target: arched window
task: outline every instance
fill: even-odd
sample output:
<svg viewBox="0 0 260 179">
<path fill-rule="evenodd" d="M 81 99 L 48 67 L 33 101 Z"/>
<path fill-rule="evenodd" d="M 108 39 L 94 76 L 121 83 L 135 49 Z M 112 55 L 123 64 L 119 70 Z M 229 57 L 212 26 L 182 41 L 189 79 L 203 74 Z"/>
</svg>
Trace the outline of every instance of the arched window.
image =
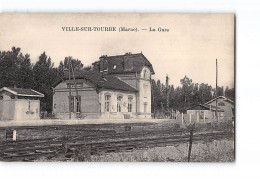
<svg viewBox="0 0 260 179">
<path fill-rule="evenodd" d="M 144 69 L 143 74 L 143 78 L 146 79 L 150 79 L 150 74 L 148 69 Z"/>
<path fill-rule="evenodd" d="M 147 76 L 147 70 L 145 68 L 144 73 L 144 77 L 146 80 Z"/>
<path fill-rule="evenodd" d="M 133 97 L 131 96 L 129 96 L 128 99 L 128 112 L 132 112 L 133 101 Z"/>
<path fill-rule="evenodd" d="M 121 95 L 117 97 L 117 112 L 121 112 L 121 106 L 122 100 L 122 96 Z"/>
<path fill-rule="evenodd" d="M 111 96 L 109 95 L 105 95 L 105 112 L 109 112 L 110 110 L 110 104 Z"/>
</svg>

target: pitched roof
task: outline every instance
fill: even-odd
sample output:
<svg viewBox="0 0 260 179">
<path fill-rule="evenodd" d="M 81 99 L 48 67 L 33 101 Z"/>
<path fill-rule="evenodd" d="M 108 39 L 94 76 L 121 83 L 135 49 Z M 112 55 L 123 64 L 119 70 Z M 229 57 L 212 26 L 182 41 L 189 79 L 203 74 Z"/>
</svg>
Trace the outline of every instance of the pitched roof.
<svg viewBox="0 0 260 179">
<path fill-rule="evenodd" d="M 116 76 L 112 76 L 106 75 L 107 76 L 102 76 L 102 74 L 98 72 L 92 71 L 84 72 L 86 71 L 75 71 L 74 74 L 75 78 L 78 79 L 84 79 L 88 80 L 94 84 L 97 88 L 106 89 L 118 90 L 125 91 L 137 92 L 137 90 L 133 87 L 128 84 L 117 77 Z M 65 74 L 64 80 L 65 79 L 69 79 L 68 74 Z M 71 80 L 73 80 L 73 78 L 71 75 Z"/>
<path fill-rule="evenodd" d="M 20 96 L 25 96 L 40 97 L 44 97 L 44 94 L 38 92 L 32 89 L 16 88 L 4 87 L 0 89 L 0 92 L 5 91 L 7 91 L 15 95 Z"/>
<path fill-rule="evenodd" d="M 234 104 L 234 101 L 233 101 L 229 99 L 224 96 L 218 96 L 218 97 L 211 100 L 205 103 L 205 105 L 206 105 L 216 100 L 217 99 L 224 99 L 226 101 Z"/>
<path fill-rule="evenodd" d="M 151 73 L 151 74 L 155 74 L 152 65 L 146 57 L 141 53 L 133 54 L 127 53 L 124 55 L 108 56 L 104 56 L 100 57 L 100 59 L 107 60 L 108 66 L 108 74 L 118 74 L 128 72 L 137 73 L 135 72 L 139 73 L 141 72 L 144 66 L 146 66 L 150 69 Z M 133 67 L 129 69 L 128 70 L 124 68 L 124 62 L 128 60 L 133 62 Z M 97 61 L 92 64 L 96 64 L 100 62 L 101 61 Z"/>
<path fill-rule="evenodd" d="M 191 107 L 186 109 L 187 110 L 209 110 L 216 111 L 216 107 L 211 106 L 207 105 L 206 105 L 199 104 L 195 105 Z M 224 110 L 218 107 L 218 111 L 223 112 Z"/>
</svg>

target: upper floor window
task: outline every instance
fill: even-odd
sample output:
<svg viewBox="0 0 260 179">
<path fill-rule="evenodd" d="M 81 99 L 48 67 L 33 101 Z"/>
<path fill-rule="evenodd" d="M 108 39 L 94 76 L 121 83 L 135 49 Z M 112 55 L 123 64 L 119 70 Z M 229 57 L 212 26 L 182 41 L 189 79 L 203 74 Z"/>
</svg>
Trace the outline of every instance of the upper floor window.
<svg viewBox="0 0 260 179">
<path fill-rule="evenodd" d="M 131 70 L 133 67 L 133 59 L 128 59 L 124 61 L 124 65 L 123 65 L 125 70 Z"/>
<path fill-rule="evenodd" d="M 146 79 L 150 79 L 150 73 L 148 69 L 144 69 L 143 74 L 143 78 Z"/>
<path fill-rule="evenodd" d="M 100 59 L 99 68 L 100 72 L 107 71 L 108 71 L 108 61 L 104 59 L 102 59 L 101 61 Z"/>
<path fill-rule="evenodd" d="M 104 60 L 103 63 L 103 67 L 104 67 L 103 71 L 108 71 L 108 64 L 107 60 Z"/>
<path fill-rule="evenodd" d="M 111 96 L 109 95 L 105 95 L 105 112 L 109 112 L 110 110 L 110 104 Z"/>
</svg>

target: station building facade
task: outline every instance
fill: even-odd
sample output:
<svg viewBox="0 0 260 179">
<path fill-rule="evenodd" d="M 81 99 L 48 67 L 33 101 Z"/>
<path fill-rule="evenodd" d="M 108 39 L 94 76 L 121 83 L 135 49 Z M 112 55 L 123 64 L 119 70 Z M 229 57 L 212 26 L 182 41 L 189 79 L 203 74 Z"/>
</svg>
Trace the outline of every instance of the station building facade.
<svg viewBox="0 0 260 179">
<path fill-rule="evenodd" d="M 70 103 L 72 118 L 96 118 L 112 119 L 121 118 L 119 119 L 128 118 L 151 118 L 151 77 L 154 73 L 152 65 L 142 53 L 134 54 L 128 53 L 124 55 L 112 56 L 103 56 L 99 58 L 99 60 L 93 63 L 93 69 L 87 72 L 81 71 L 75 71 L 74 76 L 70 74 L 70 81 L 68 75 L 67 75 L 54 86 L 53 105 L 53 112 L 57 118 L 68 118 L 69 114 L 69 103 Z"/>
</svg>

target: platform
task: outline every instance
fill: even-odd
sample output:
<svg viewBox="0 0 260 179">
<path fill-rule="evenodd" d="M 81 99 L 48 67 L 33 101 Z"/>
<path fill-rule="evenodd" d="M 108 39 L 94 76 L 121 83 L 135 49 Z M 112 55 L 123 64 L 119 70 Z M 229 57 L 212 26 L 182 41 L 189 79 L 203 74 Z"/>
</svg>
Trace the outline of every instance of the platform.
<svg viewBox="0 0 260 179">
<path fill-rule="evenodd" d="M 176 120 L 172 119 L 41 119 L 39 120 L 32 120 L 16 121 L 12 120 L 8 121 L 0 121 L 0 128 L 3 127 L 23 126 L 40 126 L 59 125 L 70 125 L 89 124 L 124 124 L 131 123 L 156 123 L 169 122 L 171 121 L 172 122 Z"/>
</svg>

